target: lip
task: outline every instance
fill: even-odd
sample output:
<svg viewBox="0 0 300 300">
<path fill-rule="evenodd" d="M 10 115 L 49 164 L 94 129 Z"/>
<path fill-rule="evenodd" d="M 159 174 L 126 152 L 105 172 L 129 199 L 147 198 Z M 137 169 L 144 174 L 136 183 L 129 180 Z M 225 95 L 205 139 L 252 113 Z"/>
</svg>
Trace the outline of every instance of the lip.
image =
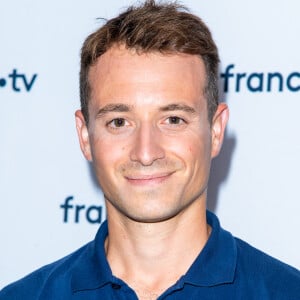
<svg viewBox="0 0 300 300">
<path fill-rule="evenodd" d="M 161 183 L 169 178 L 174 172 L 170 172 L 168 173 L 152 174 L 142 175 L 126 176 L 127 181 L 134 185 L 150 185 L 157 184 Z"/>
</svg>

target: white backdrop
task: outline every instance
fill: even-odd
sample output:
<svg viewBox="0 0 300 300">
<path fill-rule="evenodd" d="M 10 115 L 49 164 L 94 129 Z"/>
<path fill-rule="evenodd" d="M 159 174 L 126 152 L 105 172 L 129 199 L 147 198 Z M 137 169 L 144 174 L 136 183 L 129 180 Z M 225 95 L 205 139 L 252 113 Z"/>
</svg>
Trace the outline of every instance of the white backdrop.
<svg viewBox="0 0 300 300">
<path fill-rule="evenodd" d="M 133 2 L 117 0 L 109 2 L 92 0 L 82 1 L 65 1 L 12 0 L 2 1 L 0 12 L 0 231 L 1 238 L 0 257 L 0 287 L 23 276 L 34 269 L 68 254 L 93 238 L 99 223 L 105 219 L 101 191 L 96 186 L 89 167 L 80 152 L 75 131 L 74 112 L 79 106 L 78 86 L 79 52 L 84 38 L 101 24 L 96 17 L 113 17 L 124 7 Z M 300 4 L 298 0 L 277 1 L 265 0 L 240 1 L 236 0 L 221 1 L 215 0 L 206 1 L 184 0 L 184 4 L 206 21 L 212 31 L 219 48 L 222 62 L 220 72 L 224 74 L 219 83 L 223 92 L 227 77 L 228 91 L 223 93 L 222 98 L 228 103 L 231 113 L 222 155 L 214 161 L 209 192 L 208 206 L 220 217 L 223 227 L 255 246 L 288 263 L 300 268 L 300 241 L 299 237 L 300 219 L 299 175 L 300 161 L 300 65 L 299 16 Z M 61 207 L 65 202 L 72 206 L 67 210 Z"/>
</svg>

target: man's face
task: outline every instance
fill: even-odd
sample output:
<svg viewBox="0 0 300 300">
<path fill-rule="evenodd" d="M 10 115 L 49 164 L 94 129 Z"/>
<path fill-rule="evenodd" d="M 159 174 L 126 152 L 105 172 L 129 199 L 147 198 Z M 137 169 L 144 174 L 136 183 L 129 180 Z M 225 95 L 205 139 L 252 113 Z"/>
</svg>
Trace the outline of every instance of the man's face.
<svg viewBox="0 0 300 300">
<path fill-rule="evenodd" d="M 227 109 L 225 105 L 219 107 L 212 125 L 208 121 L 207 103 L 204 97 L 205 79 L 205 69 L 202 59 L 195 55 L 163 55 L 158 53 L 140 54 L 122 47 L 113 47 L 98 59 L 97 64 L 91 68 L 89 76 L 91 89 L 91 96 L 89 106 L 89 123 L 87 127 L 80 111 L 76 111 L 77 128 L 84 156 L 93 163 L 96 175 L 107 201 L 108 211 L 112 210 L 121 216 L 141 222 L 156 222 L 166 220 L 175 216 L 182 212 L 196 200 L 205 202 L 207 184 L 211 159 L 219 151 L 227 118 Z"/>
</svg>

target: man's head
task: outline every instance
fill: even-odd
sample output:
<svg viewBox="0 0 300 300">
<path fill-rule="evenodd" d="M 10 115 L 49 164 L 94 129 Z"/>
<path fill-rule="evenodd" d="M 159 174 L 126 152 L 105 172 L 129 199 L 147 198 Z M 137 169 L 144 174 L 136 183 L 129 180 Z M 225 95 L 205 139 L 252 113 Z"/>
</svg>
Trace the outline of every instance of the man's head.
<svg viewBox="0 0 300 300">
<path fill-rule="evenodd" d="M 89 120 L 88 106 L 91 94 L 91 87 L 89 81 L 89 73 L 90 67 L 96 63 L 99 57 L 115 45 L 122 45 L 129 49 L 133 49 L 140 53 L 151 53 L 174 54 L 179 53 L 197 55 L 201 57 L 204 63 L 206 72 L 206 84 L 204 92 L 207 101 L 208 113 L 208 119 L 210 123 L 218 105 L 218 66 L 219 60 L 217 48 L 206 25 L 196 16 L 187 12 L 185 8 L 175 3 L 156 4 L 154 0 L 148 0 L 142 6 L 128 8 L 125 12 L 110 20 L 103 26 L 87 38 L 82 48 L 81 60 L 80 83 L 80 90 L 81 108 L 87 124 Z"/>
<path fill-rule="evenodd" d="M 151 0 L 141 7 L 130 9 L 119 17 L 111 20 L 103 27 L 87 39 L 83 47 L 81 82 L 82 111 L 76 111 L 76 122 L 81 148 L 86 158 L 93 163 L 96 175 L 105 197 L 108 215 L 115 219 L 119 217 L 142 222 L 160 222 L 180 215 L 193 205 L 205 211 L 206 191 L 212 157 L 217 155 L 221 146 L 228 114 L 226 104 L 217 104 L 217 69 L 218 61 L 217 50 L 205 25 L 196 17 L 179 10 L 177 6 L 172 4 L 157 6 Z"/>
</svg>

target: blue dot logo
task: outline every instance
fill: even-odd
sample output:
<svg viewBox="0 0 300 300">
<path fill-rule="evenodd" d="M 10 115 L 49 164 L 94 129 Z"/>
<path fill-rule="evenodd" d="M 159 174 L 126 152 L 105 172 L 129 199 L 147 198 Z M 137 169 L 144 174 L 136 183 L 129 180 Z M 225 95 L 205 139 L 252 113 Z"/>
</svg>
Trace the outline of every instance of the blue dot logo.
<svg viewBox="0 0 300 300">
<path fill-rule="evenodd" d="M 4 87 L 6 84 L 6 80 L 4 78 L 0 78 L 0 87 Z"/>
</svg>

